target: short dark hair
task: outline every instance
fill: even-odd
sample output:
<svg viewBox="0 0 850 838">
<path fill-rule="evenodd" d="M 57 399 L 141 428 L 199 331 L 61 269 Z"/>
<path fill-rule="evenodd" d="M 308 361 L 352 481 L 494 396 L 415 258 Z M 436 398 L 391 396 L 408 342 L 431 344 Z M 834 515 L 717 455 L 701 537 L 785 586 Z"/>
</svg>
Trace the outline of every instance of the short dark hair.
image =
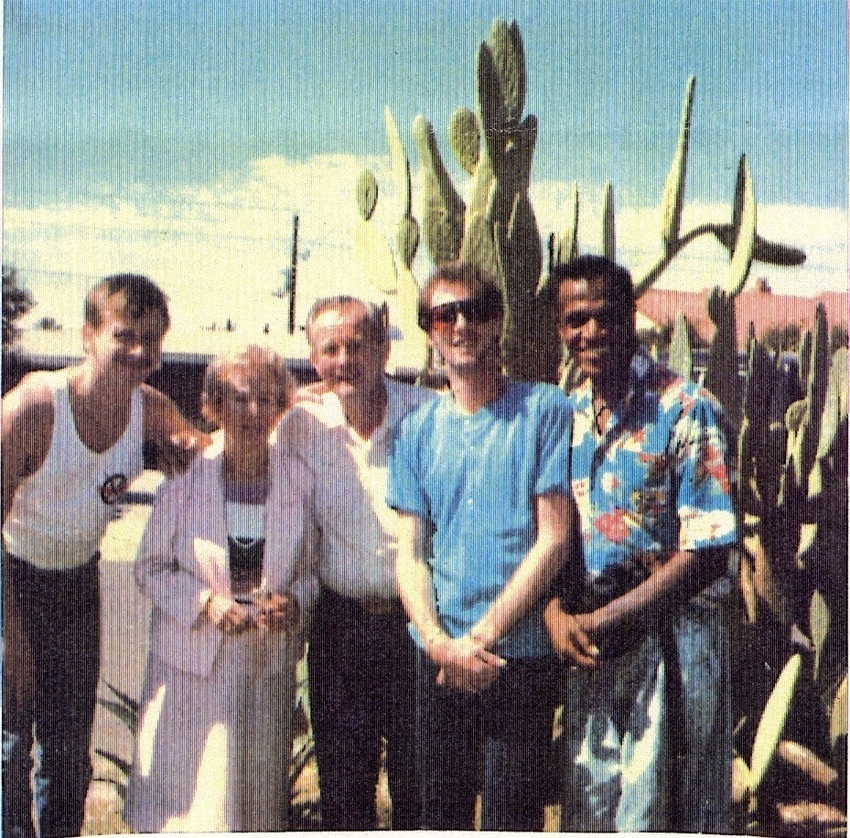
<svg viewBox="0 0 850 838">
<path fill-rule="evenodd" d="M 501 288 L 495 279 L 478 266 L 467 262 L 456 261 L 438 265 L 420 291 L 418 303 L 418 324 L 423 331 L 428 332 L 430 328 L 430 317 L 431 299 L 434 286 L 439 283 L 460 284 L 464 286 L 487 305 L 498 311 L 501 317 L 504 313 L 504 302 Z"/>
<path fill-rule="evenodd" d="M 110 298 L 117 295 L 123 295 L 128 313 L 132 318 L 137 319 L 149 311 L 158 311 L 162 316 L 166 330 L 170 325 L 167 297 L 154 282 L 144 275 L 131 273 L 121 273 L 107 276 L 92 287 L 86 295 L 84 306 L 84 322 L 96 330 L 102 326 L 106 307 Z"/>
<path fill-rule="evenodd" d="M 634 289 L 630 272 L 625 268 L 602 256 L 588 254 L 579 256 L 566 263 L 556 265 L 551 272 L 551 285 L 556 295 L 561 283 L 568 280 L 573 281 L 602 279 L 604 283 L 604 292 L 606 297 L 618 303 L 629 311 L 633 310 L 635 306 Z"/>
<path fill-rule="evenodd" d="M 364 313 L 363 318 L 370 336 L 377 343 L 382 344 L 387 342 L 389 334 L 386 307 L 349 295 L 336 295 L 318 299 L 313 303 L 307 315 L 305 329 L 308 342 L 311 343 L 311 331 L 315 322 L 321 314 L 328 310 L 338 310 L 350 306 L 360 306 Z"/>
</svg>

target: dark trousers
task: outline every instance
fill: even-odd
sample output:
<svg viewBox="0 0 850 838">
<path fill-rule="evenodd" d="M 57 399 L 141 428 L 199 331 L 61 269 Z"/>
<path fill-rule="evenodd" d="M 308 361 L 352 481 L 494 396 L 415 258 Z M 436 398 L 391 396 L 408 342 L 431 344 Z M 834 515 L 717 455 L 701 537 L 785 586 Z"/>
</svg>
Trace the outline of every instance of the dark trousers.
<svg viewBox="0 0 850 838">
<path fill-rule="evenodd" d="M 423 791 L 422 828 L 433 830 L 470 830 L 474 828 L 474 812 L 477 793 L 482 790 L 481 829 L 486 830 L 539 831 L 543 829 L 543 813 L 550 761 L 554 704 L 555 666 L 552 658 L 511 660 L 494 684 L 487 691 L 472 693 L 436 685 L 437 668 L 421 650 L 417 652 L 417 744 Z"/>
<path fill-rule="evenodd" d="M 415 656 L 400 603 L 391 613 L 382 615 L 368 614 L 357 602 L 325 589 L 314 611 L 308 654 L 311 717 L 316 749 L 320 785 L 322 824 L 324 830 L 371 830 L 376 828 L 376 793 L 382 737 L 386 738 L 388 783 L 392 804 L 392 829 L 410 830 L 419 828 L 420 802 L 414 747 Z"/>
<path fill-rule="evenodd" d="M 9 555 L 4 558 L 3 715 L 3 830 L 6 835 L 26 838 L 35 834 L 44 837 L 79 835 L 83 823 L 85 799 L 92 773 L 89 751 L 99 670 L 99 635 L 100 615 L 98 565 L 96 557 L 83 567 L 60 571 L 41 570 Z M 35 772 L 30 784 L 33 763 L 31 752 L 34 741 L 36 746 Z"/>
</svg>

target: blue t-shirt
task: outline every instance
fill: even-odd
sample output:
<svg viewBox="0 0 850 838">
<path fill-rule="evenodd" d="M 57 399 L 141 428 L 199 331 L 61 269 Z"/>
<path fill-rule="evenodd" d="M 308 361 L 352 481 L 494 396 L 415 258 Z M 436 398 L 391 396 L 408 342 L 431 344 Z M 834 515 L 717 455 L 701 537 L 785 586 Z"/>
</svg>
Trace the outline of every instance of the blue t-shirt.
<svg viewBox="0 0 850 838">
<path fill-rule="evenodd" d="M 430 564 L 438 614 L 447 633 L 454 638 L 466 634 L 489 608 L 532 546 L 537 536 L 534 509 L 536 497 L 555 491 L 569 496 L 569 446 L 572 416 L 564 394 L 552 385 L 510 381 L 501 396 L 471 416 L 458 410 L 450 393 L 408 414 L 399 427 L 389 455 L 388 505 L 425 519 L 434 529 Z M 541 601 L 498 642 L 497 652 L 509 658 L 538 657 L 552 652 L 543 622 Z"/>
</svg>

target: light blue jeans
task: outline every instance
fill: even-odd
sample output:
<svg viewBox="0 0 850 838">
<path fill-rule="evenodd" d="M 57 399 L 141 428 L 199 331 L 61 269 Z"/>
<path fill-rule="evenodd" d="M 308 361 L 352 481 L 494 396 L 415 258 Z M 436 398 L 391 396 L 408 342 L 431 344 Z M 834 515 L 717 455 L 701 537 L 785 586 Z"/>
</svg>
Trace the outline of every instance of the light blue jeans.
<svg viewBox="0 0 850 838">
<path fill-rule="evenodd" d="M 731 831 L 731 736 L 729 614 L 725 597 L 702 596 L 693 599 L 673 622 L 670 640 L 675 643 L 677 661 L 663 652 L 660 634 L 650 632 L 639 646 L 590 670 L 569 671 L 563 721 L 569 752 L 562 809 L 562 829 L 569 831 L 666 831 L 724 833 Z M 678 687 L 677 707 L 670 706 L 671 686 Z"/>
</svg>

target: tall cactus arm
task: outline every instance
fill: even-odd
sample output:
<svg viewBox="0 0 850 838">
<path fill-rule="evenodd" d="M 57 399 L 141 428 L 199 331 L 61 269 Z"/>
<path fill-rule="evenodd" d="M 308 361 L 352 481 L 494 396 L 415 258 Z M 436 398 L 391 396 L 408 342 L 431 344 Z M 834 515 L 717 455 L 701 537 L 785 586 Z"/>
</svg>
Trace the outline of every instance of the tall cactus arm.
<svg viewBox="0 0 850 838">
<path fill-rule="evenodd" d="M 525 106 L 526 88 L 526 69 L 524 47 L 516 20 L 509 25 L 503 19 L 497 18 L 492 25 L 487 41 L 493 61 L 494 79 L 498 87 L 503 108 L 503 119 L 509 124 L 518 125 Z"/>
<path fill-rule="evenodd" d="M 670 254 L 663 254 L 660 258 L 635 284 L 635 295 L 636 299 L 648 290 L 674 259 L 685 247 L 703 235 L 712 234 L 732 254 L 735 240 L 734 229 L 731 223 L 703 223 L 680 237 L 677 245 Z M 757 234 L 753 245 L 753 260 L 784 266 L 799 266 L 807 260 L 805 252 L 797 248 L 765 240 Z"/>
<path fill-rule="evenodd" d="M 753 260 L 776 265 L 792 267 L 802 265 L 806 259 L 806 252 L 795 247 L 766 240 L 756 233 L 753 249 Z M 734 249 L 735 243 L 735 231 L 732 224 L 711 225 L 711 231 L 722 245 L 731 253 Z"/>
<path fill-rule="evenodd" d="M 411 217 L 412 211 L 411 177 L 409 161 L 396 123 L 390 108 L 386 106 L 384 111 L 385 123 L 385 129 L 389 147 L 392 168 L 398 187 L 403 217 Z"/>
<path fill-rule="evenodd" d="M 571 204 L 572 210 L 568 225 L 557 239 L 557 245 L 553 254 L 555 264 L 563 264 L 570 261 L 578 256 L 579 197 L 578 184 L 575 180 L 572 187 Z"/>
<path fill-rule="evenodd" d="M 423 237 L 436 265 L 457 259 L 463 235 L 463 219 L 465 208 L 463 201 L 452 183 L 443 163 L 431 124 L 419 114 L 414 120 L 412 127 L 424 174 L 424 204 L 422 214 Z"/>
<path fill-rule="evenodd" d="M 693 370 L 693 359 L 686 317 L 681 311 L 676 315 L 669 351 L 669 366 L 686 380 L 690 380 Z"/>
<path fill-rule="evenodd" d="M 679 133 L 676 148 L 666 182 L 661 205 L 662 240 L 665 254 L 670 255 L 675 249 L 678 243 L 684 199 L 686 177 L 687 159 L 695 84 L 695 78 L 692 74 L 687 81 L 681 115 Z"/>
<path fill-rule="evenodd" d="M 377 202 L 378 194 L 378 186 L 374 174 L 368 169 L 364 169 L 358 178 L 356 186 L 356 199 L 361 217 L 364 221 L 368 221 L 371 217 L 373 213 Z"/>
<path fill-rule="evenodd" d="M 748 276 L 753 261 L 756 232 L 757 214 L 754 187 L 746 155 L 742 155 L 739 165 L 733 209 L 733 228 L 735 232 L 735 244 L 730 263 L 727 293 L 733 299 L 742 289 Z"/>
<path fill-rule="evenodd" d="M 603 211 L 603 256 L 612 262 L 616 262 L 615 213 L 613 188 L 610 182 L 607 182 L 605 186 L 604 204 Z"/>
<path fill-rule="evenodd" d="M 460 164 L 470 175 L 474 173 L 480 157 L 480 148 L 481 134 L 476 116 L 470 109 L 463 107 L 455 110 L 450 120 L 449 131 L 450 144 Z"/>
<path fill-rule="evenodd" d="M 568 224 L 558 236 L 554 233 L 550 234 L 548 241 L 548 269 L 541 279 L 536 292 L 537 296 L 542 299 L 549 300 L 554 289 L 550 288 L 552 271 L 556 265 L 565 264 L 578 256 L 578 239 L 579 199 L 578 184 L 574 180 L 572 190 L 572 212 Z"/>
</svg>

